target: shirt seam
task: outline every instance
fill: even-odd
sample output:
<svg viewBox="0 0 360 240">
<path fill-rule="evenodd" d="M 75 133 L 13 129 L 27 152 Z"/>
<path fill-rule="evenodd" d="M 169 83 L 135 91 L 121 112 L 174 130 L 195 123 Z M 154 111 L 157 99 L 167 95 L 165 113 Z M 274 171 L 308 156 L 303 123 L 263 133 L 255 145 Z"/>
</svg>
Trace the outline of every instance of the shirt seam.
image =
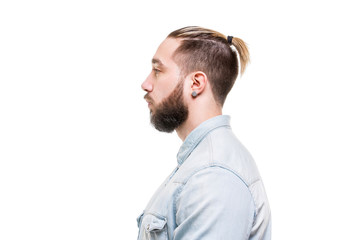
<svg viewBox="0 0 360 240">
<path fill-rule="evenodd" d="M 257 215 L 257 211 L 254 197 L 251 191 L 250 190 L 250 186 L 253 184 L 249 185 L 244 181 L 242 177 L 232 170 L 225 166 L 222 166 L 222 164 L 210 164 L 207 166 L 203 166 L 200 168 L 195 170 L 185 181 L 181 182 L 174 181 L 173 183 L 177 184 L 181 184 L 181 186 L 178 190 L 175 198 L 174 211 L 175 212 L 176 212 L 176 208 L 178 201 L 179 196 L 183 190 L 185 186 L 191 177 L 203 170 L 214 167 L 215 168 L 220 168 L 232 173 L 233 174 L 242 182 L 244 183 L 251 197 L 253 205 L 254 205 L 254 222 Z"/>
</svg>

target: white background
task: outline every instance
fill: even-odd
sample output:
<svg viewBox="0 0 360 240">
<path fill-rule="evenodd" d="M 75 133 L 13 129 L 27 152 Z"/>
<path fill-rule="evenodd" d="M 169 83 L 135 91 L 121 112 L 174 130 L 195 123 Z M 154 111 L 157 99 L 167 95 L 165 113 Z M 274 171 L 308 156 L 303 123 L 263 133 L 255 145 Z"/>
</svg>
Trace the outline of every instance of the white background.
<svg viewBox="0 0 360 240">
<path fill-rule="evenodd" d="M 160 134 L 150 126 L 148 109 L 140 85 L 151 69 L 150 61 L 161 41 L 173 30 L 190 25 L 202 26 L 244 39 L 248 44 L 252 61 L 244 76 L 237 81 L 225 104 L 224 113 L 232 116 L 232 126 L 235 133 L 253 155 L 263 178 L 272 209 L 273 227 L 273 239 L 353 239 L 357 237 L 360 211 L 359 202 L 360 120 L 359 67 L 360 45 L 359 28 L 360 16 L 356 1 L 225 1 L 122 1 L 14 1 L 0 2 L 0 239 L 137 239 L 136 217 L 140 214 L 155 190 L 176 165 L 176 154 L 181 143 L 176 134 Z"/>
</svg>

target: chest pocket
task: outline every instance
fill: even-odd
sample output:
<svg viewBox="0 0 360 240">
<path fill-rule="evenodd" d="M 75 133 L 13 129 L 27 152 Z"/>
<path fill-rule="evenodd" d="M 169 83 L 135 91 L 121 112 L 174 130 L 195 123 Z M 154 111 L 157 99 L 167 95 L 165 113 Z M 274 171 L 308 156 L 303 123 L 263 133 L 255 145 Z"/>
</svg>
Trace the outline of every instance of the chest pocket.
<svg viewBox="0 0 360 240">
<path fill-rule="evenodd" d="M 138 219 L 139 232 L 139 236 L 138 240 L 168 240 L 167 228 L 166 224 L 167 222 L 165 217 L 160 216 L 147 213 L 148 214 L 141 215 Z"/>
</svg>

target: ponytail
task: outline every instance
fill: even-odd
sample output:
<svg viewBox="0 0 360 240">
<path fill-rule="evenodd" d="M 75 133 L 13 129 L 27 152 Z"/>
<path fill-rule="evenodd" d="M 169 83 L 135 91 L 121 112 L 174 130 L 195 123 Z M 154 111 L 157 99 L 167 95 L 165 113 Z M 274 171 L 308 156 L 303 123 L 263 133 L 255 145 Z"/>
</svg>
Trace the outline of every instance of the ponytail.
<svg viewBox="0 0 360 240">
<path fill-rule="evenodd" d="M 233 37 L 232 39 L 232 43 L 237 50 L 239 54 L 240 58 L 240 63 L 241 67 L 240 74 L 242 75 L 244 72 L 248 63 L 249 63 L 250 59 L 249 52 L 246 44 L 243 40 L 239 38 Z"/>
</svg>

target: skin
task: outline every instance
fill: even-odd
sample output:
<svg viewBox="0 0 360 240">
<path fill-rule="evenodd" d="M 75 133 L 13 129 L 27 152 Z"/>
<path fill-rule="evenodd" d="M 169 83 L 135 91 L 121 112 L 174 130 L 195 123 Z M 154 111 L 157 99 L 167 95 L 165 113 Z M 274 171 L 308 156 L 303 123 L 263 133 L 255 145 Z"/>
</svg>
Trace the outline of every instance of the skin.
<svg viewBox="0 0 360 240">
<path fill-rule="evenodd" d="M 172 56 L 179 45 L 181 40 L 172 38 L 166 38 L 159 46 L 152 60 L 152 70 L 141 86 L 143 90 L 148 93 L 143 97 L 147 100 L 150 112 L 155 113 L 158 105 L 171 94 L 181 79 L 181 69 L 174 60 Z M 201 71 L 196 71 L 188 74 L 184 79 L 183 90 L 184 103 L 188 107 L 189 113 L 187 120 L 177 128 L 175 130 L 183 142 L 190 132 L 203 122 L 211 118 L 222 114 L 222 106 L 216 102 L 211 91 L 211 87 L 206 74 Z M 192 97 L 193 90 L 197 93 L 197 97 Z"/>
</svg>

